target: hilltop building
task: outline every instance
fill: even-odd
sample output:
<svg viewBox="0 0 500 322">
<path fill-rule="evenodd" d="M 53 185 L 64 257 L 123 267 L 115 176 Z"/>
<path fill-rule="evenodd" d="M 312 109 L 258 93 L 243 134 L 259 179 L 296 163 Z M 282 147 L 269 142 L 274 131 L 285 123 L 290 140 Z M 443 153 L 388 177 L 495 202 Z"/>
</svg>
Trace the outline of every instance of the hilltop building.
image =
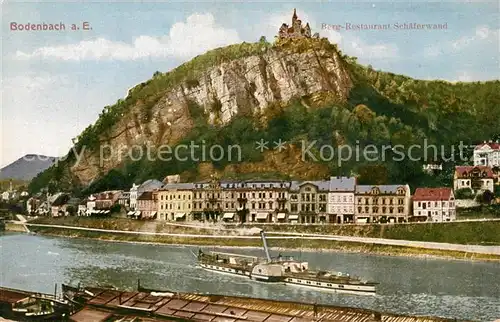
<svg viewBox="0 0 500 322">
<path fill-rule="evenodd" d="M 294 9 L 291 26 L 285 23 L 282 24 L 279 30 L 278 37 L 280 39 L 311 38 L 311 29 L 308 22 L 305 26 L 302 26 L 302 21 L 297 18 L 296 9 Z M 312 38 L 319 38 L 319 34 L 315 33 Z"/>
</svg>

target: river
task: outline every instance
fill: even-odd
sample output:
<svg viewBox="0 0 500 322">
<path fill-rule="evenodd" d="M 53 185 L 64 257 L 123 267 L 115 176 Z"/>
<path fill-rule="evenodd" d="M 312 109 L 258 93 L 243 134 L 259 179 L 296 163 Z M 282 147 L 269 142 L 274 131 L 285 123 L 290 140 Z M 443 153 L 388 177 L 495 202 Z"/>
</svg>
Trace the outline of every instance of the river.
<svg viewBox="0 0 500 322">
<path fill-rule="evenodd" d="M 373 296 L 317 292 L 296 287 L 261 283 L 197 269 L 192 251 L 196 252 L 198 248 L 188 247 L 108 242 L 104 241 L 9 233 L 0 233 L 1 273 L 1 286 L 50 293 L 54 292 L 54 283 L 63 283 L 89 285 L 112 285 L 121 289 L 134 290 L 139 279 L 144 287 L 190 292 L 201 292 L 314 302 L 343 306 L 359 307 L 402 314 L 427 315 L 482 321 L 489 321 L 500 318 L 500 263 L 395 257 L 365 254 L 314 252 L 289 252 L 285 253 L 310 262 L 310 267 L 346 272 L 380 282 L 377 295 Z M 224 251 L 263 256 L 263 251 L 258 249 L 217 249 Z"/>
</svg>

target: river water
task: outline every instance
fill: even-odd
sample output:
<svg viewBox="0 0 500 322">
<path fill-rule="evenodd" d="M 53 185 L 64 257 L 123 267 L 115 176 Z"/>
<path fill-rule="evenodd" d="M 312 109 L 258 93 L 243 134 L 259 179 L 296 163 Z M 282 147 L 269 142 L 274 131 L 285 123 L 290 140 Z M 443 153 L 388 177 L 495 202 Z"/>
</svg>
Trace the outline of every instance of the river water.
<svg viewBox="0 0 500 322">
<path fill-rule="evenodd" d="M 441 316 L 451 318 L 489 321 L 500 318 L 500 263 L 494 263 L 396 257 L 362 254 L 316 252 L 290 252 L 282 253 L 308 261 L 311 268 L 341 271 L 380 282 L 377 296 L 316 292 L 298 287 L 258 283 L 239 277 L 233 277 L 202 270 L 196 267 L 196 261 L 191 251 L 198 252 L 196 247 L 188 247 L 108 242 L 104 241 L 9 233 L 0 233 L 1 274 L 0 286 L 50 293 L 54 292 L 54 283 L 93 285 L 112 285 L 121 289 L 135 290 L 138 278 L 145 287 L 176 291 L 199 292 L 314 302 L 336 305 L 366 308 L 402 314 Z M 235 252 L 251 255 L 264 256 L 261 249 L 217 249 L 221 251 Z"/>
</svg>

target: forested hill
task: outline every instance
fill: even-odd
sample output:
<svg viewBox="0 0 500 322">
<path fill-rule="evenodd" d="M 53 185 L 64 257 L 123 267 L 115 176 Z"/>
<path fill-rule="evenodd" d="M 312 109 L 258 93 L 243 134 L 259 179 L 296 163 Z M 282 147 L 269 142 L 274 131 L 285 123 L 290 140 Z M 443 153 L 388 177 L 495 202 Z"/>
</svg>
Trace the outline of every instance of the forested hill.
<svg viewBox="0 0 500 322">
<path fill-rule="evenodd" d="M 34 191 L 46 186 L 53 190 L 60 189 L 86 193 L 113 188 L 127 188 L 134 182 L 140 182 L 150 178 L 163 179 L 167 174 L 181 173 L 183 180 L 205 179 L 214 171 L 226 178 L 270 177 L 275 178 L 316 178 L 339 174 L 357 174 L 360 182 L 377 184 L 402 182 L 414 185 L 451 185 L 448 170 L 440 176 L 431 177 L 422 173 L 422 164 L 434 160 L 404 161 L 379 160 L 373 161 L 354 157 L 339 164 L 338 159 L 303 162 L 301 158 L 301 142 L 317 142 L 312 150 L 318 156 L 321 145 L 336 147 L 346 145 L 362 147 L 371 144 L 378 146 L 388 145 L 437 144 L 440 157 L 450 157 L 451 149 L 462 141 L 467 145 L 490 139 L 499 134 L 498 123 L 500 116 L 500 81 L 461 83 L 417 80 L 359 65 L 354 57 L 348 57 L 326 39 L 303 39 L 276 44 L 264 42 L 234 45 L 210 51 L 167 73 L 155 73 L 152 79 L 133 88 L 126 99 L 104 108 L 99 120 L 79 135 L 76 151 L 86 148 L 84 161 L 76 165 L 72 156 L 33 179 L 30 189 Z M 157 146 L 187 144 L 192 141 L 206 146 L 239 144 L 242 148 L 242 162 L 224 160 L 215 162 L 181 161 L 124 161 L 114 154 L 103 167 L 96 163 L 100 144 L 133 146 L 139 144 Z M 273 151 L 258 152 L 254 143 L 261 139 L 271 142 L 281 139 L 296 145 L 280 153 Z M 418 150 L 412 155 L 423 157 L 423 150 Z M 446 168 L 450 169 L 454 162 L 446 162 Z"/>
</svg>

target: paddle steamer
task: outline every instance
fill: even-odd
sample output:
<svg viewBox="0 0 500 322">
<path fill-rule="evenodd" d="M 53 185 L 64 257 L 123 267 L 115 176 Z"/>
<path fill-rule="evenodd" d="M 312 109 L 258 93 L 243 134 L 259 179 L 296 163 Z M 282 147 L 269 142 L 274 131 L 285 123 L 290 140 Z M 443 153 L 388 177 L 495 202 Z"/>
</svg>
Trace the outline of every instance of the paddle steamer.
<svg viewBox="0 0 500 322">
<path fill-rule="evenodd" d="M 260 232 L 266 258 L 219 252 L 211 252 L 205 253 L 200 249 L 197 256 L 199 266 L 207 270 L 239 276 L 265 282 L 283 283 L 289 285 L 307 287 L 319 290 L 326 290 L 340 292 L 368 294 L 375 294 L 377 282 L 367 281 L 360 278 L 339 272 L 315 271 L 309 269 L 309 263 L 304 261 L 298 261 L 291 257 L 284 257 L 280 255 L 274 259 L 270 255 L 264 231 Z"/>
</svg>

